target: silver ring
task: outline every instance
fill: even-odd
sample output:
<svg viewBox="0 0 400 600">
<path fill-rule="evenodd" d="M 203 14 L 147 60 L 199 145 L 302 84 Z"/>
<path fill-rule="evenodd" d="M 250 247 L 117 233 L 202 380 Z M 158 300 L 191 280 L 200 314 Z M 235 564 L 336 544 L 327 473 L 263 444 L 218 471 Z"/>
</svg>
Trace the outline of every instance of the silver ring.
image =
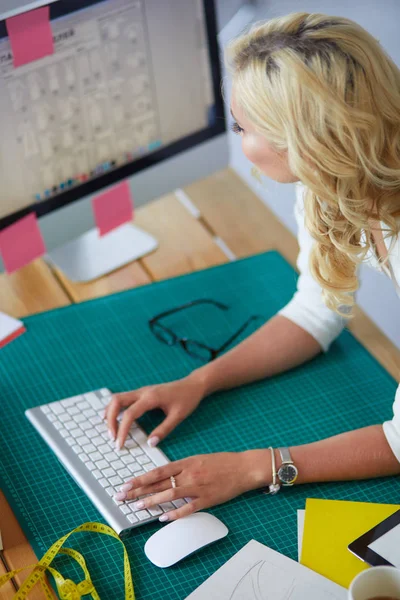
<svg viewBox="0 0 400 600">
<path fill-rule="evenodd" d="M 170 479 L 172 488 L 176 488 L 176 481 L 174 476 L 171 476 Z"/>
</svg>

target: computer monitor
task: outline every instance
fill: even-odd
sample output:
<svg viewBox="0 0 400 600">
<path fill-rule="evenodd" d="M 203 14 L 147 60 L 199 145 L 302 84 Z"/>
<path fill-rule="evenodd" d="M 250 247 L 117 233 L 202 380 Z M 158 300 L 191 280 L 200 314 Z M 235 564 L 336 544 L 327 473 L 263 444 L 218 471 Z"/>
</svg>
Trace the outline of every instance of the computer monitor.
<svg viewBox="0 0 400 600">
<path fill-rule="evenodd" d="M 0 230 L 33 211 L 38 216 L 49 250 L 49 260 L 58 264 L 72 280 L 90 280 L 118 267 L 151 250 L 157 245 L 154 239 L 130 225 L 124 226 L 102 238 L 94 231 L 90 203 L 93 195 L 124 179 L 129 178 L 136 206 L 228 165 L 228 158 L 214 2 L 209 0 L 58 0 L 49 5 L 55 48 L 53 55 L 15 69 L 4 18 L 0 26 Z M 85 235 L 70 239 L 85 231 Z"/>
</svg>

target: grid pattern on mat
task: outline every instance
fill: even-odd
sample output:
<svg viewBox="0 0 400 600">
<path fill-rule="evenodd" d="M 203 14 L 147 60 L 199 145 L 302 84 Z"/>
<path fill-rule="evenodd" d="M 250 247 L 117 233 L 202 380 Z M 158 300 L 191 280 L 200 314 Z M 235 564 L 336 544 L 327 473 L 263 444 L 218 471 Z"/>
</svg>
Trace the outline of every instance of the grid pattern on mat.
<svg viewBox="0 0 400 600">
<path fill-rule="evenodd" d="M 154 338 L 147 325 L 148 319 L 159 312 L 197 298 L 212 298 L 230 305 L 231 310 L 224 312 L 210 306 L 199 306 L 169 318 L 169 325 L 184 335 L 217 346 L 250 315 L 258 314 L 266 321 L 289 300 L 295 288 L 296 274 L 278 253 L 269 252 L 215 268 L 26 318 L 27 333 L 2 350 L 0 360 L 0 468 L 1 486 L 38 557 L 59 537 L 83 522 L 102 520 L 95 508 L 66 472 L 24 416 L 26 408 L 104 387 L 122 391 L 183 376 L 201 364 L 177 347 L 167 347 Z M 236 451 L 259 447 L 301 444 L 389 419 L 396 382 L 346 330 L 333 345 L 329 353 L 289 373 L 206 399 L 195 413 L 161 445 L 171 460 L 197 453 Z M 137 528 L 126 542 L 138 600 L 182 600 L 246 543 L 255 539 L 293 558 L 297 557 L 296 509 L 304 507 L 306 497 L 312 497 L 398 503 L 400 484 L 396 477 L 370 481 L 308 485 L 286 490 L 274 497 L 252 492 L 211 510 L 231 531 L 226 538 L 171 568 L 163 570 L 152 565 L 143 554 L 144 543 L 161 525 L 154 523 Z M 122 552 L 117 541 L 91 534 L 73 535 L 68 544 L 84 554 L 101 598 L 123 598 Z M 79 581 L 82 575 L 64 558 L 57 559 L 65 574 Z M 148 414 L 140 421 L 147 432 L 161 420 L 160 414 Z"/>
</svg>

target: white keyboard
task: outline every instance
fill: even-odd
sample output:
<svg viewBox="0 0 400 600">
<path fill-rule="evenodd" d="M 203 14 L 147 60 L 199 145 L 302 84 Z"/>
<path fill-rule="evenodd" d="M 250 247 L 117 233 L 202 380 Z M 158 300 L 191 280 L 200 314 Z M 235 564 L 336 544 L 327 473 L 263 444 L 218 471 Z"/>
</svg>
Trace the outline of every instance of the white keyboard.
<svg viewBox="0 0 400 600">
<path fill-rule="evenodd" d="M 107 389 L 99 390 L 37 407 L 26 411 L 27 417 L 66 468 L 97 508 L 111 527 L 120 535 L 137 526 L 154 520 L 164 513 L 186 504 L 184 499 L 157 505 L 147 510 L 135 510 L 134 501 L 119 502 L 114 499 L 122 484 L 133 477 L 137 477 L 159 466 L 166 465 L 169 461 L 162 451 L 148 446 L 146 433 L 135 423 L 131 428 L 122 451 L 116 451 L 114 441 L 110 440 L 107 425 L 103 418 L 104 409 L 111 399 L 111 392 Z"/>
</svg>

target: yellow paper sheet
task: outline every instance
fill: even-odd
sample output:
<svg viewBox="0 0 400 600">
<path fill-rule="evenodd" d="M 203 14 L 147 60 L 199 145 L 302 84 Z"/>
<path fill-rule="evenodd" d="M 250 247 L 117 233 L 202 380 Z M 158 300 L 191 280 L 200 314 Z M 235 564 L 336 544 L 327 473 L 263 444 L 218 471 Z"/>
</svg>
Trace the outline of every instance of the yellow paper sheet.
<svg viewBox="0 0 400 600">
<path fill-rule="evenodd" d="M 352 554 L 347 548 L 350 543 L 399 509 L 400 505 L 384 504 L 313 499 L 306 499 L 306 508 L 301 563 L 340 585 L 347 588 L 354 577 L 368 566 Z"/>
</svg>

